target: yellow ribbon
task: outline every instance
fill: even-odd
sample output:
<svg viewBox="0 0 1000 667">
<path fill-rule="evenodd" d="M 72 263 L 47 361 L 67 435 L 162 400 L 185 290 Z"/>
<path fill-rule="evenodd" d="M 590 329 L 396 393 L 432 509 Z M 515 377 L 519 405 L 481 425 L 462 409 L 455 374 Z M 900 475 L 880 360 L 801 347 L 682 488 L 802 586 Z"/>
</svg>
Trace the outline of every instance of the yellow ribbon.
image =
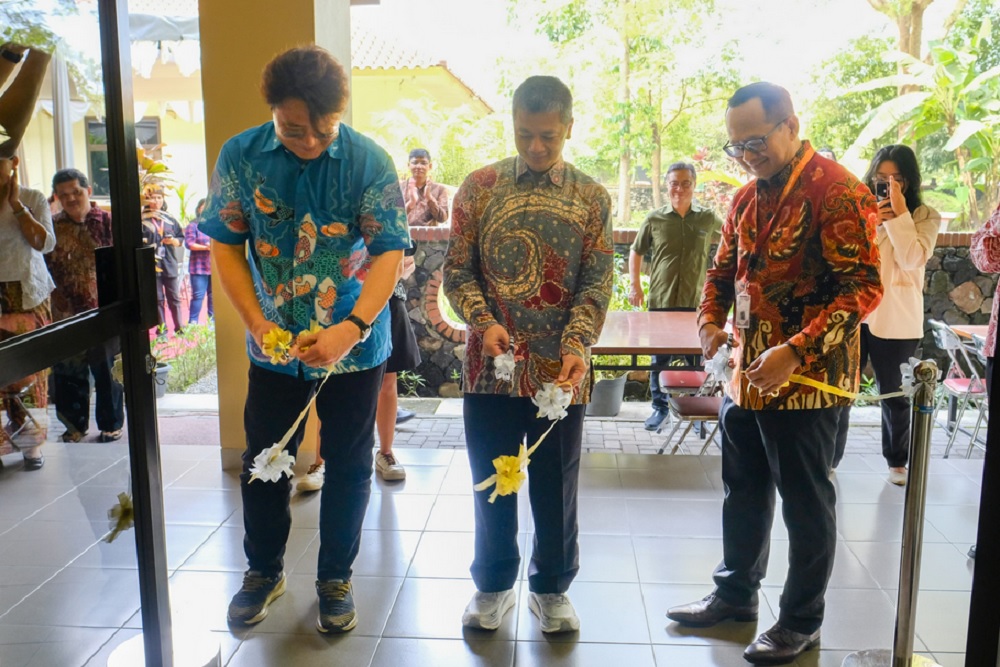
<svg viewBox="0 0 1000 667">
<path fill-rule="evenodd" d="M 877 401 L 885 399 L 906 396 L 908 392 L 900 391 L 887 393 L 874 396 L 864 395 L 859 392 L 850 392 L 817 380 L 796 374 L 792 374 L 782 388 L 789 386 L 790 383 L 796 383 L 815 388 L 821 391 L 852 400 L 855 400 L 863 396 L 866 401 Z M 770 395 L 776 396 L 778 392 L 774 392 Z"/>
<path fill-rule="evenodd" d="M 477 491 L 484 491 L 495 485 L 494 489 L 487 502 L 494 503 L 498 496 L 505 496 L 517 493 L 527 477 L 525 470 L 530 462 L 530 457 L 544 440 L 558 422 L 554 420 L 549 427 L 530 448 L 526 448 L 524 442 L 520 444 L 518 456 L 512 456 L 506 455 L 497 457 L 492 461 L 497 472 L 473 487 Z"/>
</svg>

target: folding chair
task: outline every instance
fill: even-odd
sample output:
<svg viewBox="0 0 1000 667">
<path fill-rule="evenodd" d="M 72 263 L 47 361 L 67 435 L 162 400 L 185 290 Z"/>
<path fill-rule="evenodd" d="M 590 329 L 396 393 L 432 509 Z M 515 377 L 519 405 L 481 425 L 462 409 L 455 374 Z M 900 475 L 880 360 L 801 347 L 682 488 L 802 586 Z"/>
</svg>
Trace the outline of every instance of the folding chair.
<svg viewBox="0 0 1000 667">
<path fill-rule="evenodd" d="M 703 371 L 663 371 L 660 376 L 661 386 L 671 379 L 663 376 L 672 373 L 699 373 L 703 378 L 701 385 L 687 395 L 671 396 L 668 400 L 668 411 L 673 427 L 657 454 L 662 454 L 682 425 L 686 424 L 686 428 L 671 450 L 671 454 L 675 454 L 684 440 L 696 424 L 715 423 L 698 455 L 703 455 L 715 439 L 719 427 L 718 418 L 723 398 L 719 394 L 722 382 L 714 376 Z M 664 427 L 666 419 L 655 432 L 660 433 Z M 686 377 L 689 383 L 694 379 L 694 375 Z"/>
<path fill-rule="evenodd" d="M 979 447 L 985 451 L 985 444 L 978 439 L 978 435 L 984 422 L 988 421 L 989 403 L 989 396 L 988 391 L 983 396 L 978 399 L 979 412 L 975 426 L 973 430 L 966 456 L 967 459 L 970 458 L 975 447 Z M 974 352 L 977 359 L 981 366 L 985 369 L 987 362 L 985 346 L 985 338 L 977 335 L 973 335 Z M 988 390 L 988 386 L 983 388 Z"/>
<path fill-rule="evenodd" d="M 942 384 L 944 391 L 942 398 L 935 406 L 934 421 L 942 403 L 946 401 L 955 401 L 958 405 L 954 423 L 951 428 L 949 440 L 943 458 L 948 458 L 958 432 L 962 431 L 967 434 L 972 435 L 969 431 L 961 428 L 961 421 L 967 408 L 970 404 L 976 409 L 981 409 L 981 402 L 985 402 L 986 395 L 985 384 L 980 378 L 980 372 L 969 356 L 969 349 L 947 323 L 932 319 L 927 321 L 931 328 L 931 332 L 937 346 L 948 354 L 950 363 Z M 944 426 L 948 430 L 948 419 Z"/>
</svg>

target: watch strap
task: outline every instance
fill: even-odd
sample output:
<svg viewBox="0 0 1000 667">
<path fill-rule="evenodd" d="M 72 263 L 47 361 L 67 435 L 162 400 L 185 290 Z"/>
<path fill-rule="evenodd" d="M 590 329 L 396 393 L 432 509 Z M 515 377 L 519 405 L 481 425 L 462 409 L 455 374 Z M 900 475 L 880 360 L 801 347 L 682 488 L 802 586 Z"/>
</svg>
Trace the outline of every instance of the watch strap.
<svg viewBox="0 0 1000 667">
<path fill-rule="evenodd" d="M 370 332 L 371 326 L 358 317 L 353 314 L 349 314 L 345 319 L 346 321 L 350 321 L 358 327 L 361 335 L 361 340 L 364 341 Z"/>
</svg>

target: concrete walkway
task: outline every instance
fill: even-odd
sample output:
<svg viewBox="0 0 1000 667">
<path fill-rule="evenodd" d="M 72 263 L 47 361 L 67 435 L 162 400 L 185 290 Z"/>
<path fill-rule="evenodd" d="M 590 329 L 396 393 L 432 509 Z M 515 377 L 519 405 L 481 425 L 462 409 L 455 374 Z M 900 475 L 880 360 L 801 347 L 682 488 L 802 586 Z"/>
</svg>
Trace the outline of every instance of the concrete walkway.
<svg viewBox="0 0 1000 667">
<path fill-rule="evenodd" d="M 461 399 L 416 399 L 400 398 L 401 406 L 417 412 L 417 417 L 398 426 L 394 446 L 402 448 L 460 449 L 465 447 Z M 219 442 L 218 409 L 217 396 L 209 394 L 169 394 L 157 402 L 161 443 L 166 444 L 206 444 Z M 649 414 L 648 403 L 626 402 L 617 417 L 586 418 L 583 448 L 586 453 L 656 453 L 667 435 L 647 432 L 642 423 Z M 881 455 L 880 411 L 878 407 L 852 408 L 847 454 Z M 940 424 L 933 432 L 931 454 L 933 458 L 943 458 L 948 438 Z M 697 454 L 703 443 L 693 434 L 689 434 L 678 453 Z M 951 454 L 953 458 L 965 458 L 969 439 L 960 433 Z M 981 459 L 984 451 L 975 447 L 970 458 Z M 970 415 L 963 424 L 971 430 L 975 421 Z M 718 447 L 712 446 L 705 455 L 719 455 Z M 980 436 L 985 439 L 985 427 Z M 939 414 L 939 423 L 944 415 Z"/>
</svg>

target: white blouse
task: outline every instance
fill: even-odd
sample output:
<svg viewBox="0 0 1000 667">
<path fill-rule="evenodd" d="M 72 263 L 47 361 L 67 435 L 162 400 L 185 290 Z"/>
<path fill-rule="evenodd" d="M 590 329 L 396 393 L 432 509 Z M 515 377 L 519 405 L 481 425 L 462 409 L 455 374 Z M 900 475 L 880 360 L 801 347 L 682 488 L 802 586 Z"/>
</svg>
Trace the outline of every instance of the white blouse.
<svg viewBox="0 0 1000 667">
<path fill-rule="evenodd" d="M 55 287 L 42 255 L 51 251 L 55 247 L 56 241 L 49 205 L 44 194 L 38 191 L 22 187 L 20 191 L 20 202 L 30 210 L 35 220 L 39 222 L 46 231 L 46 238 L 41 252 L 32 248 L 22 234 L 20 225 L 9 203 L 5 199 L 0 206 L 0 282 L 20 282 L 22 290 L 22 309 L 26 310 L 36 307 L 46 299 Z"/>
<path fill-rule="evenodd" d="M 923 293 L 925 266 L 934 250 L 941 220 L 940 214 L 929 206 L 921 205 L 912 214 L 908 212 L 896 218 L 888 220 L 878 227 L 877 240 L 881 258 L 880 273 L 884 291 L 882 299 L 877 308 L 868 315 L 866 321 L 873 335 L 885 339 L 918 339 L 924 336 L 924 297 Z"/>
</svg>

